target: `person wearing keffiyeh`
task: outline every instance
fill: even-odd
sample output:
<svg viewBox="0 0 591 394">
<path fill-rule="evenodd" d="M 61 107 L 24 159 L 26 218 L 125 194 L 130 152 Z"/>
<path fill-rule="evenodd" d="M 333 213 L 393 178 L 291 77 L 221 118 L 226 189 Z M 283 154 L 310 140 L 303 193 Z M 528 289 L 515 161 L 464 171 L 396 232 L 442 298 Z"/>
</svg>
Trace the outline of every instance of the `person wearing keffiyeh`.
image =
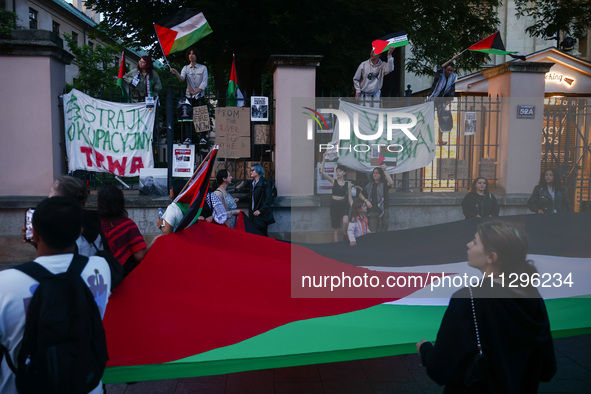
<svg viewBox="0 0 591 394">
<path fill-rule="evenodd" d="M 389 190 L 394 184 L 393 180 L 386 170 L 386 165 L 382 163 L 379 167 L 375 167 L 372 172 L 372 180 L 364 187 L 369 201 L 368 207 L 371 207 L 369 211 L 369 229 L 373 232 L 384 232 L 388 230 L 389 222 Z"/>
<path fill-rule="evenodd" d="M 431 93 L 428 97 L 429 101 L 439 97 L 454 97 L 455 93 L 455 84 L 457 77 L 454 72 L 455 68 L 454 60 L 459 56 L 456 53 L 451 59 L 446 62 L 437 69 L 431 89 Z"/>
</svg>

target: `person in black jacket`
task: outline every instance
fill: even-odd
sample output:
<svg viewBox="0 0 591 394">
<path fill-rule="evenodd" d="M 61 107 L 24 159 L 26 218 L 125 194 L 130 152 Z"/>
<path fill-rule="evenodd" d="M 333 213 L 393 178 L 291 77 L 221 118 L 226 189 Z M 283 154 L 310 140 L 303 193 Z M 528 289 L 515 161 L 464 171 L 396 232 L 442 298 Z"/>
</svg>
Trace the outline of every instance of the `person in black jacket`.
<svg viewBox="0 0 591 394">
<path fill-rule="evenodd" d="M 274 217 L 272 211 L 273 198 L 272 191 L 272 185 L 265 177 L 264 169 L 260 165 L 256 164 L 251 167 L 250 171 L 250 175 L 253 180 L 251 184 L 251 190 L 249 204 L 249 217 L 255 226 L 264 236 L 268 236 L 267 230 L 269 225 L 275 223 Z"/>
<path fill-rule="evenodd" d="M 494 195 L 488 191 L 488 183 L 486 178 L 482 177 L 478 177 L 473 182 L 469 193 L 464 198 L 462 202 L 462 209 L 466 219 L 475 218 L 497 217 L 499 214 L 499 205 Z"/>
<path fill-rule="evenodd" d="M 539 184 L 536 185 L 528 201 L 528 208 L 532 211 L 540 214 L 549 213 L 573 212 L 572 206 L 568 196 L 567 190 L 562 184 L 560 175 L 556 169 L 547 169 L 540 177 Z"/>
<path fill-rule="evenodd" d="M 539 381 L 549 381 L 556 372 L 556 361 L 548 316 L 544 301 L 534 286 L 510 288 L 506 279 L 513 275 L 527 275 L 531 277 L 538 272 L 531 262 L 526 260 L 528 243 L 526 239 L 519 230 L 501 222 L 485 222 L 480 224 L 473 240 L 467 244 L 468 265 L 482 271 L 483 279 L 482 285 L 462 289 L 453 294 L 440 326 L 435 344 L 422 340 L 416 344 L 418 352 L 430 378 L 441 385 L 445 385 L 444 393 L 537 393 Z M 480 342 L 484 359 L 480 361 L 481 373 L 475 375 L 468 373 L 478 350 Z M 501 282 L 500 274 L 504 274 L 505 282 Z"/>
</svg>

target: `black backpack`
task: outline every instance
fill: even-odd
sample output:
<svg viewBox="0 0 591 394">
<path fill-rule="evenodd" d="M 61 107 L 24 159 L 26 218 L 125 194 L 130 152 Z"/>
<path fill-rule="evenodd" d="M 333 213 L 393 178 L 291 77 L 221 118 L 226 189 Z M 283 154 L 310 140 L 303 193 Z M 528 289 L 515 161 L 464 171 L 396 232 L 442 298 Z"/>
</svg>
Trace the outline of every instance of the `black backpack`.
<svg viewBox="0 0 591 394">
<path fill-rule="evenodd" d="M 80 276 L 89 258 L 76 254 L 66 272 L 54 275 L 38 263 L 32 262 L 15 267 L 39 282 L 28 307 L 22 346 L 18 356 L 16 369 L 6 351 L 8 365 L 16 375 L 16 385 L 19 393 L 87 393 L 92 390 L 100 383 L 108 358 L 105 333 L 98 307 L 90 290 Z"/>
</svg>

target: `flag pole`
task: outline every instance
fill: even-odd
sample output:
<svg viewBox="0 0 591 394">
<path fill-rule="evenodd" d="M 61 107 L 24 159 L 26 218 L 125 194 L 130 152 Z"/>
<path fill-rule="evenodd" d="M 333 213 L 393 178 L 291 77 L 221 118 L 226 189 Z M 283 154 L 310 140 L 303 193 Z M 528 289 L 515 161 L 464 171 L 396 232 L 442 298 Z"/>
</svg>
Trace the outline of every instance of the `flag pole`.
<svg viewBox="0 0 591 394">
<path fill-rule="evenodd" d="M 157 25 L 154 22 L 153 24 L 155 31 L 158 42 L 164 56 L 165 64 L 166 66 L 167 64 L 168 68 L 172 68 L 171 67 L 168 61 L 165 53 L 162 46 L 155 26 Z"/>
</svg>

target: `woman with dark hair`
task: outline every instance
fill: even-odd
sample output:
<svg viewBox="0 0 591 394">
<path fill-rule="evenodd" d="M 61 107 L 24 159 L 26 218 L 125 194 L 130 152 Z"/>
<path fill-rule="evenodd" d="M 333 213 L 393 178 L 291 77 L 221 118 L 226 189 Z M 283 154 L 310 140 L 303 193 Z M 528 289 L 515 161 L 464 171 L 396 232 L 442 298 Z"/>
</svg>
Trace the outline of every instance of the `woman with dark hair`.
<svg viewBox="0 0 591 394">
<path fill-rule="evenodd" d="M 169 191 L 170 199 L 174 201 L 169 205 L 163 215 L 162 219 L 157 219 L 157 225 L 161 230 L 163 234 L 170 234 L 174 232 L 181 221 L 185 213 L 181 207 L 181 205 L 174 202 L 176 198 L 181 192 L 187 181 L 180 179 L 174 179 L 172 182 L 172 186 Z"/>
<path fill-rule="evenodd" d="M 339 231 L 342 225 L 343 231 L 343 237 L 348 229 L 349 213 L 353 202 L 351 188 L 352 187 L 351 182 L 344 181 L 347 170 L 344 166 L 338 165 L 335 171 L 336 179 L 325 172 L 326 153 L 324 153 L 320 171 L 322 177 L 331 183 L 332 199 L 331 198 L 330 214 L 333 231 L 334 242 L 339 242 Z"/>
<path fill-rule="evenodd" d="M 388 230 L 390 216 L 389 211 L 389 190 L 394 184 L 393 180 L 386 170 L 386 164 L 381 164 L 380 166 L 373 169 L 370 182 L 366 185 L 365 189 L 368 196 L 369 204 L 367 204 L 369 211 L 369 227 L 372 232 L 384 232 Z"/>
<path fill-rule="evenodd" d="M 130 85 L 130 94 L 132 102 L 140 102 L 144 101 L 146 97 L 154 97 L 158 95 L 158 92 L 162 90 L 162 85 L 158 74 L 153 67 L 152 59 L 148 56 L 142 56 L 138 63 L 137 70 L 132 70 L 123 77 L 124 81 Z"/>
<path fill-rule="evenodd" d="M 202 105 L 201 101 L 208 83 L 208 71 L 206 66 L 197 63 L 197 52 L 193 47 L 186 50 L 186 56 L 189 64 L 184 66 L 180 74 L 174 67 L 169 70 L 181 82 L 187 81 L 186 96 L 190 101 L 193 106 Z"/>
<path fill-rule="evenodd" d="M 349 242 L 350 246 L 356 246 L 356 238 L 366 234 L 371 233 L 368 226 L 368 219 L 365 214 L 367 213 L 367 203 L 360 199 L 355 199 L 352 206 L 351 211 L 351 219 L 348 225 L 347 236 L 348 234 Z"/>
<path fill-rule="evenodd" d="M 139 264 L 144 257 L 147 251 L 147 245 L 136 224 L 126 216 L 128 216 L 125 206 L 125 202 L 123 192 L 118 188 L 112 185 L 107 185 L 100 189 L 98 195 L 98 210 L 101 221 L 102 229 L 105 235 L 111 251 L 115 257 L 124 268 L 124 276 L 126 276 Z"/>
<path fill-rule="evenodd" d="M 522 232 L 507 224 L 498 222 L 485 222 L 479 225 L 473 240 L 467 244 L 468 265 L 482 271 L 483 282 L 474 287 L 464 288 L 454 293 L 442 320 L 435 344 L 423 340 L 417 343 L 417 350 L 430 378 L 445 388 L 445 393 L 537 393 L 539 381 L 549 381 L 556 373 L 556 363 L 549 321 L 544 301 L 536 288 L 527 280 L 527 286 L 510 287 L 500 278 L 521 277 L 526 276 L 531 279 L 538 272 L 530 261 L 526 260 L 528 243 Z"/>
<path fill-rule="evenodd" d="M 560 213 L 573 211 L 571 203 L 569 199 L 566 187 L 563 186 L 559 172 L 555 168 L 545 170 L 541 175 L 539 182 L 535 187 L 528 201 L 528 208 L 532 211 L 540 214 L 549 213 Z"/>
<path fill-rule="evenodd" d="M 240 214 L 240 210 L 237 207 L 238 198 L 234 198 L 228 193 L 227 188 L 232 182 L 232 177 L 227 169 L 222 169 L 217 172 L 216 177 L 218 187 L 214 192 L 219 198 L 222 202 L 227 213 L 226 225 L 231 228 L 235 228 L 238 216 Z"/>
<path fill-rule="evenodd" d="M 473 182 L 469 193 L 464 198 L 462 202 L 462 209 L 466 219 L 474 218 L 497 217 L 499 214 L 499 206 L 495 196 L 488 191 L 488 183 L 486 178 L 482 177 L 478 177 Z"/>
</svg>

